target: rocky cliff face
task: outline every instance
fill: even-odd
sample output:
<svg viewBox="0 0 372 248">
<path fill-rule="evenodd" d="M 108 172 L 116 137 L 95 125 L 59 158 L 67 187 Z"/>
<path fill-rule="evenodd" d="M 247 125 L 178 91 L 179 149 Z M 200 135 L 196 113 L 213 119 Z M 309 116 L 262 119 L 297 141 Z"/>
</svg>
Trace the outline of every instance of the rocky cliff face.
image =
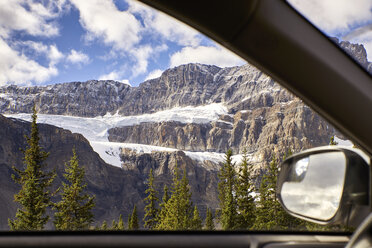
<svg viewBox="0 0 372 248">
<path fill-rule="evenodd" d="M 206 169 L 209 165 L 202 166 L 197 162 L 191 159 L 182 151 L 170 152 L 152 152 L 151 154 L 145 153 L 138 153 L 128 149 L 122 149 L 121 156 L 123 163 L 123 169 L 126 170 L 132 171 L 139 175 L 144 175 L 146 178 L 152 168 L 153 169 L 156 187 L 157 191 L 163 193 L 163 189 L 166 184 L 169 187 L 172 183 L 172 176 L 175 169 L 176 165 L 182 176 L 182 170 L 186 170 L 188 180 L 191 186 L 192 199 L 193 203 L 198 205 L 201 210 L 201 214 L 205 217 L 206 208 L 207 206 L 214 209 L 218 207 L 217 176 L 218 170 Z M 205 163 L 209 163 L 206 160 Z"/>
<path fill-rule="evenodd" d="M 371 74 L 372 74 L 372 63 L 367 60 L 367 53 L 363 45 L 359 44 L 354 44 L 347 41 L 341 41 L 336 38 L 332 38 L 333 41 L 337 44 L 353 58 L 363 67 Z"/>
<path fill-rule="evenodd" d="M 76 82 L 34 87 L 18 87 L 13 85 L 0 87 L 0 113 L 31 113 L 34 103 L 40 113 L 60 115 L 85 116 L 95 116 L 104 115 L 108 112 L 115 111 L 122 105 L 124 97 L 131 90 L 130 86 L 119 82 L 111 81 L 102 81 L 93 80 L 82 83 Z"/>
<path fill-rule="evenodd" d="M 150 168 L 154 169 L 156 176 L 155 185 L 160 191 L 159 198 L 164 184 L 170 185 L 173 171 L 176 160 L 180 170 L 186 169 L 191 186 L 194 203 L 202 208 L 206 205 L 215 208 L 217 204 L 217 194 L 216 189 L 217 171 L 208 170 L 191 160 L 182 152 L 160 152 L 152 154 L 138 154 L 123 150 L 121 155 L 126 167 L 122 169 L 108 165 L 94 152 L 86 139 L 81 134 L 73 134 L 69 131 L 49 125 L 40 124 L 39 129 L 41 138 L 40 143 L 44 150 L 51 153 L 46 162 L 50 170 L 56 169 L 57 177 L 54 182 L 54 188 L 60 186 L 63 179 L 64 163 L 68 161 L 72 155 L 72 148 L 75 147 L 80 165 L 85 168 L 88 192 L 96 196 L 96 206 L 94 210 L 95 222 L 100 223 L 104 220 L 111 221 L 123 213 L 125 220 L 135 204 L 139 208 L 139 216 L 143 215 L 144 204 L 142 199 L 145 197 L 146 181 Z M 26 147 L 24 135 L 29 135 L 30 129 L 30 123 L 14 119 L 6 118 L 0 115 L 0 230 L 8 230 L 7 218 L 14 218 L 18 205 L 14 202 L 14 194 L 18 192 L 19 186 L 12 181 L 11 176 L 14 173 L 12 167 L 23 168 L 23 155 L 20 149 Z"/>
<path fill-rule="evenodd" d="M 196 151 L 225 152 L 229 149 L 232 149 L 234 153 L 242 153 L 244 149 L 251 154 L 255 163 L 263 164 L 269 161 L 272 155 L 284 154 L 288 148 L 297 151 L 308 148 L 328 144 L 330 136 L 336 134 L 340 137 L 343 137 L 332 126 L 327 123 L 298 99 L 295 99 L 289 102 L 281 103 L 273 102 L 271 107 L 257 108 L 253 110 L 245 110 L 239 111 L 233 115 L 222 115 L 219 120 L 206 124 L 200 124 L 192 123 L 186 124 L 178 122 L 143 123 L 138 125 L 113 128 L 109 130 L 109 140 L 113 142 L 134 143 L 176 148 L 181 150 Z"/>
<path fill-rule="evenodd" d="M 269 77 L 250 65 L 222 69 L 218 67 L 198 64 L 189 64 L 173 68 L 165 71 L 160 78 L 149 80 L 136 87 L 132 87 L 115 81 L 88 81 L 84 83 L 76 82 L 37 87 L 26 87 L 8 86 L 0 87 L 0 113 L 30 113 L 34 103 L 40 113 L 91 117 L 104 115 L 108 112 L 115 114 L 118 110 L 120 115 L 136 115 L 154 112 L 180 106 L 196 106 L 214 102 L 218 103 L 223 102 L 233 112 L 243 109 L 252 109 L 258 107 L 270 107 L 274 101 L 286 102 L 293 98 L 288 92 L 284 90 Z"/>
</svg>

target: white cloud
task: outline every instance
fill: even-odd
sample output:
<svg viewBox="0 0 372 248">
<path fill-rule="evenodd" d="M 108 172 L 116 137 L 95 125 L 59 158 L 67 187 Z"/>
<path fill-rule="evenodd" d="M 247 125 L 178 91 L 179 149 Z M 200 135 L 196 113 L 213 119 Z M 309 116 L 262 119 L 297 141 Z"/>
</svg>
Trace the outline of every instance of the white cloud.
<svg viewBox="0 0 372 248">
<path fill-rule="evenodd" d="M 198 47 L 186 47 L 179 51 L 173 54 L 170 59 L 170 67 L 178 66 L 182 64 L 193 63 L 210 64 L 222 67 L 227 67 L 241 65 L 245 63 L 241 58 L 225 48 L 219 47 L 200 46 Z"/>
<path fill-rule="evenodd" d="M 8 1 L 0 1 L 0 36 L 7 39 L 12 31 L 23 31 L 30 35 L 37 36 L 51 37 L 52 36 L 58 35 L 59 31 L 58 26 L 53 20 L 59 16 L 65 8 L 66 4 L 64 0 L 58 1 L 52 1 L 44 5 L 37 1 L 29 0 L 12 0 Z"/>
<path fill-rule="evenodd" d="M 149 45 L 142 46 L 132 49 L 130 52 L 136 62 L 136 63 L 132 68 L 132 77 L 135 77 L 139 75 L 143 74 L 147 72 L 148 63 L 150 58 L 155 56 L 160 52 L 165 50 L 169 48 L 164 44 L 164 45 L 153 47 Z"/>
<path fill-rule="evenodd" d="M 117 50 L 127 51 L 133 48 L 140 40 L 140 36 L 141 24 L 132 14 L 126 11 L 122 11 L 118 10 L 112 0 L 91 0 L 87 1 L 75 0 L 70 0 L 80 12 L 80 24 L 87 30 L 87 39 L 100 39 L 107 45 L 111 45 Z"/>
<path fill-rule="evenodd" d="M 112 80 L 116 81 L 121 82 L 130 86 L 132 85 L 130 84 L 129 80 L 125 79 L 121 79 L 122 75 L 122 73 L 117 71 L 114 71 L 110 72 L 111 73 L 101 75 L 98 80 Z"/>
<path fill-rule="evenodd" d="M 148 80 L 160 77 L 163 71 L 162 70 L 156 69 L 149 73 L 145 79 L 145 81 Z"/>
<path fill-rule="evenodd" d="M 143 4 L 136 1 L 128 1 L 129 5 L 129 12 L 139 14 L 144 21 L 145 26 L 147 31 L 158 33 L 168 40 L 176 43 L 183 46 L 198 46 L 201 41 L 201 36 L 198 31 L 175 19 L 159 11 L 157 11 Z"/>
<path fill-rule="evenodd" d="M 289 0 L 289 3 L 302 13 L 306 17 L 322 30 L 330 35 L 334 35 L 340 32 L 346 32 L 354 25 L 359 25 L 371 20 L 371 16 L 372 1 L 368 0 L 352 0 L 354 1 L 346 0 L 309 0 L 305 1 L 301 0 Z"/>
<path fill-rule="evenodd" d="M 63 57 L 64 59 L 64 56 L 58 49 L 56 45 L 52 45 L 50 46 L 49 47 L 49 51 L 48 56 L 52 64 L 57 64 Z"/>
<path fill-rule="evenodd" d="M 21 84 L 30 84 L 30 82 L 40 83 L 44 82 L 48 80 L 53 76 L 58 75 L 58 70 L 51 61 L 49 66 L 45 67 L 39 64 L 35 61 L 31 60 L 24 55 L 11 48 L 4 40 L 0 38 L 0 58 L 1 56 L 0 65 L 0 85 L 4 85 L 8 83 Z"/>
<path fill-rule="evenodd" d="M 86 64 L 90 62 L 89 56 L 81 52 L 77 51 L 73 49 L 72 49 L 70 53 L 67 57 L 67 61 L 68 61 L 73 64 Z"/>
<path fill-rule="evenodd" d="M 49 63 L 52 65 L 56 65 L 64 56 L 58 49 L 56 45 L 55 44 L 51 45 L 46 45 L 41 42 L 29 41 L 20 41 L 14 43 L 15 50 L 19 50 L 23 51 L 25 50 L 28 52 L 34 52 L 36 56 L 42 55 L 49 59 Z"/>
</svg>

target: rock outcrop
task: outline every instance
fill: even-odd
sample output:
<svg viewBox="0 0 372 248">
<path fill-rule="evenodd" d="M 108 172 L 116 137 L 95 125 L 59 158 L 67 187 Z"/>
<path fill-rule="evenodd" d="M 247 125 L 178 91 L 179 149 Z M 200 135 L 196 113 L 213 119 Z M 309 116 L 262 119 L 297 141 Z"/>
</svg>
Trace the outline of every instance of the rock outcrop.
<svg viewBox="0 0 372 248">
<path fill-rule="evenodd" d="M 176 148 L 181 150 L 196 151 L 225 152 L 229 149 L 232 149 L 234 153 L 242 153 L 245 148 L 252 156 L 254 162 L 264 164 L 270 160 L 273 154 L 277 155 L 284 154 L 289 147 L 294 151 L 299 151 L 308 148 L 328 144 L 330 136 L 336 134 L 340 137 L 343 137 L 337 131 L 309 108 L 302 103 L 299 99 L 295 98 L 293 101 L 281 103 L 273 102 L 271 107 L 267 107 L 257 108 L 253 110 L 244 110 L 236 112 L 234 115 L 224 115 L 220 117 L 220 120 L 205 124 L 172 122 L 148 123 L 143 123 L 138 125 L 113 128 L 109 130 L 109 140 L 113 142 L 134 143 Z"/>
<path fill-rule="evenodd" d="M 143 216 L 145 191 L 146 187 L 145 183 L 150 169 L 153 168 L 157 176 L 154 184 L 159 190 L 160 199 L 164 184 L 170 184 L 176 160 L 180 170 L 186 169 L 193 194 L 193 202 L 203 209 L 207 205 L 213 208 L 217 207 L 217 196 L 216 189 L 217 171 L 206 169 L 188 158 L 183 152 L 160 152 L 152 154 L 139 154 L 122 152 L 122 158 L 127 166 L 123 169 L 108 165 L 95 153 L 86 139 L 81 134 L 74 134 L 69 131 L 49 125 L 39 124 L 40 138 L 40 143 L 44 150 L 51 153 L 45 162 L 50 170 L 56 170 L 57 176 L 53 184 L 55 190 L 63 182 L 64 164 L 69 161 L 74 146 L 79 160 L 79 164 L 85 168 L 88 193 L 95 195 L 96 205 L 94 209 L 95 223 L 100 223 L 104 220 L 110 221 L 117 218 L 121 213 L 126 220 L 135 204 L 139 210 L 139 216 Z M 29 135 L 31 123 L 15 119 L 7 118 L 0 115 L 0 230 L 8 230 L 8 218 L 14 218 L 18 206 L 14 201 L 14 194 L 18 192 L 19 187 L 11 178 L 13 172 L 12 166 L 23 169 L 23 155 L 20 149 L 27 147 L 24 135 Z M 51 222 L 48 227 L 51 228 Z"/>
<path fill-rule="evenodd" d="M 31 113 L 33 105 L 35 104 L 39 113 L 90 117 L 104 115 L 108 112 L 114 112 L 122 105 L 124 97 L 132 89 L 129 85 L 114 81 L 103 81 L 91 80 L 86 82 L 76 82 L 57 84 L 45 86 L 24 87 L 20 87 L 13 85 L 0 87 L 0 113 Z"/>
</svg>

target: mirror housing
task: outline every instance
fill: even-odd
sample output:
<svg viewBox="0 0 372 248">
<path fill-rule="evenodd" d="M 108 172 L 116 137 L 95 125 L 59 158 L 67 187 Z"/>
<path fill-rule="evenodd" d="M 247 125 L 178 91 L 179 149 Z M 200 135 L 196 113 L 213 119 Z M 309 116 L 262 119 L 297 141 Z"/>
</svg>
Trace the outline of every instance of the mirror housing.
<svg viewBox="0 0 372 248">
<path fill-rule="evenodd" d="M 277 194 L 279 201 L 283 207 L 289 214 L 302 219 L 324 225 L 329 224 L 340 224 L 350 226 L 357 226 L 370 212 L 370 158 L 363 152 L 359 149 L 339 146 L 327 146 L 307 150 L 291 156 L 281 163 L 277 182 Z M 326 214 L 319 214 L 321 210 Z"/>
</svg>

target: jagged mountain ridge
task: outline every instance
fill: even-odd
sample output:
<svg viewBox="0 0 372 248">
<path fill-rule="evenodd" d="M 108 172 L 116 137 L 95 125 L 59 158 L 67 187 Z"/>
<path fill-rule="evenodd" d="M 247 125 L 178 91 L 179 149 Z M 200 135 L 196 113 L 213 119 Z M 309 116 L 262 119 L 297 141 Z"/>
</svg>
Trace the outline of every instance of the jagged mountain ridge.
<svg viewBox="0 0 372 248">
<path fill-rule="evenodd" d="M 108 113 L 129 116 L 155 112 L 181 106 L 198 106 L 213 103 L 222 103 L 227 107 L 229 115 L 221 116 L 220 120 L 206 124 L 190 124 L 163 122 L 143 123 L 136 125 L 120 127 L 116 127 L 109 131 L 109 141 L 131 143 L 136 143 L 168 147 L 192 151 L 205 151 L 224 152 L 231 147 L 235 153 L 240 153 L 245 149 L 252 153 L 255 161 L 263 164 L 269 160 L 273 154 L 283 153 L 285 149 L 291 148 L 296 151 L 306 148 L 327 144 L 330 136 L 335 134 L 341 136 L 335 129 L 307 107 L 297 98 L 281 87 L 270 78 L 249 64 L 238 67 L 222 68 L 215 66 L 196 64 L 188 64 L 166 70 L 159 78 L 147 81 L 134 88 L 116 81 L 98 81 L 92 80 L 84 83 L 78 82 L 68 83 L 39 87 L 18 87 L 14 86 L 0 87 L 0 112 L 8 113 L 30 112 L 34 101 L 40 113 L 91 117 Z M 338 44 L 352 55 L 366 68 L 371 64 L 366 59 L 367 54 L 363 46 L 352 44 L 348 42 L 342 42 Z"/>
<path fill-rule="evenodd" d="M 137 115 L 154 112 L 179 106 L 197 106 L 213 102 L 217 103 L 222 102 L 228 107 L 230 113 L 235 113 L 240 110 L 251 110 L 258 107 L 269 107 L 276 102 L 290 102 L 294 97 L 276 83 L 269 77 L 254 67 L 248 64 L 239 67 L 221 68 L 212 65 L 188 64 L 166 70 L 159 78 L 149 80 L 144 82 L 137 87 L 131 87 L 126 84 L 110 80 L 90 80 L 86 82 L 77 82 L 63 83 L 43 86 L 20 87 L 13 85 L 0 87 L 0 113 L 30 113 L 35 103 L 39 113 L 90 117 L 101 116 L 109 112 L 114 115 L 118 110 L 120 115 Z M 333 38 L 336 43 L 364 67 L 372 73 L 372 63 L 367 61 L 367 54 L 363 45 L 355 44 Z"/>
<path fill-rule="evenodd" d="M 179 106 L 194 106 L 223 102 L 232 112 L 242 108 L 253 108 L 261 106 L 268 106 L 274 101 L 288 101 L 292 99 L 291 95 L 281 89 L 272 79 L 248 64 L 240 67 L 224 68 L 198 64 L 189 64 L 166 70 L 161 77 L 144 82 L 137 87 L 133 87 L 114 81 L 99 81 L 93 80 L 85 82 L 75 82 L 44 86 L 20 87 L 12 85 L 0 87 L 0 113 L 30 113 L 34 102 L 40 114 L 48 114 L 67 115 L 89 117 L 100 116 L 109 112 L 113 114 L 119 111 L 119 115 L 137 115 L 154 112 Z"/>
<path fill-rule="evenodd" d="M 125 94 L 132 89 L 130 86 L 116 81 L 103 81 L 91 80 L 83 83 L 79 82 L 64 83 L 45 86 L 21 87 L 13 85 L 0 87 L 0 113 L 31 113 L 34 103 L 40 113 L 61 115 L 84 116 L 90 116 L 103 115 L 111 111 L 116 111 L 122 105 Z"/>
</svg>

